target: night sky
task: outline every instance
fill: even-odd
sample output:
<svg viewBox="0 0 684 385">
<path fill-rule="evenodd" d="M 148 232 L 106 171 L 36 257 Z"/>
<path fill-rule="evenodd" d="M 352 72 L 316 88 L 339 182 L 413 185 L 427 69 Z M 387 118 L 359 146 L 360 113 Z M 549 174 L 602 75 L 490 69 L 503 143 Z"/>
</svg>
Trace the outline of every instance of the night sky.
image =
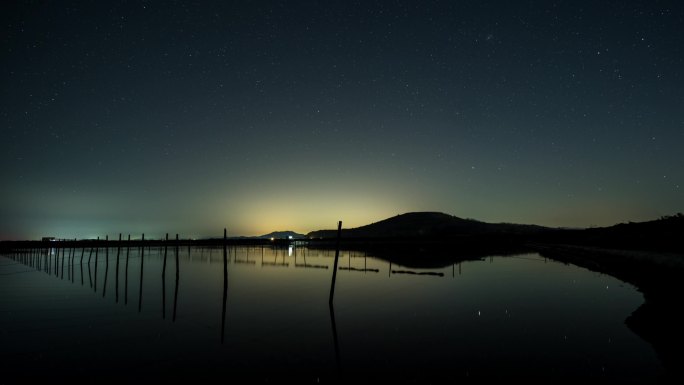
<svg viewBox="0 0 684 385">
<path fill-rule="evenodd" d="M 684 1 L 389 1 L 195 2 L 11 1 L 0 6 L 2 29 L 0 128 L 0 239 L 26 239 L 44 236 L 87 237 L 144 232 L 155 238 L 166 232 L 188 236 L 221 235 L 225 226 L 231 235 L 252 235 L 287 229 L 302 232 L 333 227 L 339 219 L 350 228 L 409 211 L 436 211 L 492 222 L 532 223 L 551 226 L 584 227 L 653 219 L 684 210 Z"/>
</svg>

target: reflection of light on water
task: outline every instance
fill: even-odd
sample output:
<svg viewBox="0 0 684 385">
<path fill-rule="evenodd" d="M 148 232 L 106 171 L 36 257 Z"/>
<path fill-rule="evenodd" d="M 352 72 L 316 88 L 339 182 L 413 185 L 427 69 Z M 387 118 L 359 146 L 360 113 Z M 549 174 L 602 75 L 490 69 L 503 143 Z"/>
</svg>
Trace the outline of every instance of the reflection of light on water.
<svg viewBox="0 0 684 385">
<path fill-rule="evenodd" d="M 291 244 L 288 248 L 288 256 L 292 256 L 293 247 Z"/>
</svg>

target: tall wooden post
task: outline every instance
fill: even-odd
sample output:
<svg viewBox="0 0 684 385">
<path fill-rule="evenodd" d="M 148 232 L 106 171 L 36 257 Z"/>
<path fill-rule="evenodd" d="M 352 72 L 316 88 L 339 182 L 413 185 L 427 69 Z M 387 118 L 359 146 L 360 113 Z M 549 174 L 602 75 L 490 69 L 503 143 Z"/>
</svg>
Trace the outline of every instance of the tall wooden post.
<svg viewBox="0 0 684 385">
<path fill-rule="evenodd" d="M 223 285 L 223 300 L 222 313 L 221 336 L 221 343 L 223 344 L 224 340 L 225 330 L 226 306 L 227 300 L 227 252 L 226 248 L 227 244 L 227 229 L 224 228 L 223 249 L 223 278 L 224 276 Z"/>
<path fill-rule="evenodd" d="M 63 281 L 64 277 L 64 265 L 65 251 L 65 247 L 63 247 L 62 250 L 61 268 L 61 278 Z"/>
<path fill-rule="evenodd" d="M 177 233 L 176 236 L 175 258 L 176 266 L 175 284 L 174 297 L 174 303 L 172 321 L 175 322 L 177 309 L 178 288 L 179 284 L 179 238 Z"/>
<path fill-rule="evenodd" d="M 330 292 L 329 299 L 329 304 L 333 303 L 335 285 L 336 281 L 336 275 L 338 267 L 338 263 L 340 247 L 341 229 L 342 225 L 342 221 L 338 221 L 338 226 L 337 239 L 336 246 L 336 250 L 334 262 L 333 273 Z"/>
<path fill-rule="evenodd" d="M 80 259 L 80 271 L 82 287 L 84 284 L 83 265 L 84 254 L 85 250 L 85 245 L 82 249 L 82 253 Z"/>
<path fill-rule="evenodd" d="M 117 304 L 119 300 L 119 261 L 121 245 L 121 239 L 122 235 L 120 232 L 119 236 L 119 240 L 117 246 L 116 266 L 115 281 L 116 279 L 115 288 L 115 300 Z"/>
<path fill-rule="evenodd" d="M 139 301 L 138 312 L 141 312 L 142 298 L 143 274 L 144 268 L 144 233 L 142 234 L 141 247 L 141 257 L 140 274 L 139 295 Z"/>
<path fill-rule="evenodd" d="M 99 237 L 98 235 L 97 242 L 95 253 L 95 259 L 94 266 L 95 264 L 94 271 L 94 292 L 98 291 L 97 290 L 97 272 L 98 262 L 99 242 Z"/>
<path fill-rule="evenodd" d="M 127 243 L 126 255 L 125 270 L 125 300 L 125 305 L 127 305 L 128 291 L 128 267 L 129 263 L 130 245 L 130 234 L 128 234 Z"/>
<path fill-rule="evenodd" d="M 164 256 L 163 263 L 162 276 L 164 279 L 165 275 L 167 262 L 167 251 L 168 237 L 168 233 L 166 233 L 165 241 L 164 245 Z"/>
<path fill-rule="evenodd" d="M 162 318 L 165 319 L 166 309 L 166 291 L 165 278 L 167 259 L 168 237 L 168 233 L 166 233 L 165 241 L 164 246 L 164 257 L 163 261 L 162 280 Z"/>
<path fill-rule="evenodd" d="M 105 273 L 103 287 L 103 291 L 102 289 L 104 299 L 106 291 L 108 276 L 108 251 L 109 247 L 108 240 L 108 235 L 106 236 L 105 249 L 105 262 L 106 260 L 105 267 Z"/>
</svg>

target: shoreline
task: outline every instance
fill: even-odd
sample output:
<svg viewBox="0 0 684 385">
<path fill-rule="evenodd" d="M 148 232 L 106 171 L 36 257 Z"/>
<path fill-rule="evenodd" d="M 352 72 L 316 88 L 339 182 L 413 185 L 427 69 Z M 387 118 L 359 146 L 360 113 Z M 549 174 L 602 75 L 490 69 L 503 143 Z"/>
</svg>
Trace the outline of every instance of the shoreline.
<svg viewBox="0 0 684 385">
<path fill-rule="evenodd" d="M 681 366 L 684 354 L 681 348 L 684 343 L 684 328 L 682 327 L 684 319 L 680 314 L 681 301 L 683 290 L 680 278 L 684 276 L 684 258 L 681 254 L 635 250 L 610 249 L 591 246 L 583 246 L 563 244 L 530 244 L 529 247 L 545 257 L 565 263 L 569 263 L 611 276 L 633 285 L 644 295 L 644 303 L 633 312 L 625 321 L 628 328 L 652 346 L 665 369 L 668 377 L 675 378 L 684 378 L 684 370 Z"/>
</svg>

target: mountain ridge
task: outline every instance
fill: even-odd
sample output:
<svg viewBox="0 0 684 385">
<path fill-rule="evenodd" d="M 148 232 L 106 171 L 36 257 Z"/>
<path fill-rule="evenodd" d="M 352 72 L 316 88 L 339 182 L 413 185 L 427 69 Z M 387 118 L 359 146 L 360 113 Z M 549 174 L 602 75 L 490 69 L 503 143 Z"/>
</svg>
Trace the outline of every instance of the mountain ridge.
<svg viewBox="0 0 684 385">
<path fill-rule="evenodd" d="M 385 219 L 366 225 L 354 228 L 344 229 L 342 237 L 353 238 L 364 238 L 433 237 L 459 235 L 474 235 L 498 233 L 519 234 L 527 234 L 536 233 L 551 229 L 543 226 L 505 223 L 489 223 L 471 219 L 465 219 L 440 212 L 409 212 Z M 314 230 L 306 235 L 310 238 L 332 238 L 336 236 L 337 230 Z"/>
</svg>

